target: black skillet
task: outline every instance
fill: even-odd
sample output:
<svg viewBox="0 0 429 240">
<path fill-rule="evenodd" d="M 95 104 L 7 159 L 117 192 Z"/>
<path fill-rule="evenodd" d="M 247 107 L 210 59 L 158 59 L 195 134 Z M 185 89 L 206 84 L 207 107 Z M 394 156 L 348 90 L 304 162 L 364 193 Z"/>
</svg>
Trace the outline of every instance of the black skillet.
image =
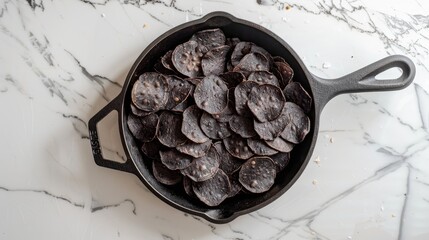
<svg viewBox="0 0 429 240">
<path fill-rule="evenodd" d="M 140 55 L 129 72 L 121 92 L 117 97 L 90 119 L 89 124 L 90 139 L 93 155 L 97 165 L 135 174 L 156 196 L 173 207 L 194 215 L 200 216 L 214 223 L 226 223 L 241 215 L 260 209 L 278 198 L 292 186 L 306 167 L 316 143 L 321 112 L 326 103 L 335 96 L 344 93 L 378 91 L 386 91 L 403 89 L 411 83 L 415 75 L 415 67 L 411 60 L 403 56 L 390 56 L 374 63 L 348 75 L 337 79 L 322 79 L 310 73 L 299 57 L 291 47 L 279 37 L 270 31 L 254 23 L 236 18 L 229 14 L 222 12 L 213 12 L 200 19 L 182 24 L 170 30 L 153 41 Z M 141 73 L 152 70 L 153 65 L 164 53 L 189 39 L 194 32 L 211 28 L 221 28 L 227 37 L 238 37 L 242 40 L 253 42 L 264 48 L 274 56 L 283 56 L 295 71 L 294 81 L 299 81 L 313 98 L 314 102 L 309 116 L 311 120 L 311 130 L 304 141 L 295 147 L 291 154 L 291 160 L 286 170 L 277 175 L 275 184 L 269 191 L 263 194 L 246 194 L 232 199 L 228 199 L 216 207 L 208 207 L 196 200 L 190 199 L 184 192 L 181 187 L 173 188 L 161 184 L 155 180 L 152 174 L 150 161 L 139 150 L 140 146 L 136 143 L 126 124 L 126 118 L 130 111 L 130 94 L 133 83 Z M 115 162 L 103 158 L 98 138 L 96 124 L 113 110 L 117 110 L 122 143 L 128 160 L 124 163 Z M 401 76 L 396 79 L 384 80 L 377 80 L 375 76 L 384 71 L 398 66 L 402 71 Z"/>
</svg>

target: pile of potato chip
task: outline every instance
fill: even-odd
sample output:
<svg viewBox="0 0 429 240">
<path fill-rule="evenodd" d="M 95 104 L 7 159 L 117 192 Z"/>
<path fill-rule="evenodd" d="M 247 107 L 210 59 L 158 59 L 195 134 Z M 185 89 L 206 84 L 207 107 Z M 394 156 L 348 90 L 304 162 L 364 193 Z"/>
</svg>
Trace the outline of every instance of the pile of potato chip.
<svg viewBox="0 0 429 240">
<path fill-rule="evenodd" d="M 197 32 L 186 42 L 165 53 L 159 61 L 154 64 L 154 72 L 145 72 L 136 79 L 131 92 L 131 111 L 128 116 L 127 123 L 129 130 L 142 146 L 140 151 L 152 161 L 153 176 L 160 182 L 167 185 L 183 184 L 184 191 L 191 198 L 195 198 L 209 206 L 217 206 L 227 198 L 243 193 L 262 193 L 267 191 L 273 186 L 277 173 L 284 170 L 290 159 L 290 153 L 296 144 L 302 142 L 310 130 L 310 121 L 307 115 L 312 109 L 312 99 L 299 82 L 293 80 L 294 71 L 282 57 L 270 55 L 267 51 L 253 43 L 234 38 L 226 38 L 221 29 L 210 29 Z"/>
</svg>

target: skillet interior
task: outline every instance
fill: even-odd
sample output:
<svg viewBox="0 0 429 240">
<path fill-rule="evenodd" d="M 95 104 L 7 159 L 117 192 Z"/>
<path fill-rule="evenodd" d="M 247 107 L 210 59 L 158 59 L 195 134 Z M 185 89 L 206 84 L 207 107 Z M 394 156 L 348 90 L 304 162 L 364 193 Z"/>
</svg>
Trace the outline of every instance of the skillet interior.
<svg viewBox="0 0 429 240">
<path fill-rule="evenodd" d="M 165 186 L 154 179 L 151 169 L 151 161 L 139 152 L 140 147 L 133 138 L 126 125 L 126 117 L 130 112 L 130 96 L 132 85 L 140 74 L 147 71 L 153 71 L 153 65 L 165 52 L 186 41 L 196 32 L 201 30 L 218 27 L 222 29 L 227 37 L 237 37 L 244 41 L 251 41 L 264 48 L 274 56 L 283 56 L 295 71 L 294 81 L 299 81 L 313 98 L 313 92 L 310 86 L 311 76 L 294 51 L 281 39 L 269 31 L 256 24 L 237 19 L 228 14 L 222 13 L 212 13 L 201 19 L 181 25 L 169 31 L 157 39 L 144 50 L 130 71 L 124 85 L 120 121 L 121 135 L 127 155 L 134 163 L 138 171 L 138 176 L 149 189 L 161 199 L 174 207 L 190 213 L 202 216 L 213 222 L 222 223 L 227 222 L 238 216 L 258 209 L 273 201 L 290 188 L 305 168 L 314 146 L 318 125 L 317 112 L 313 103 L 309 116 L 312 124 L 310 132 L 302 143 L 295 147 L 291 154 L 291 160 L 287 168 L 278 174 L 274 186 L 267 192 L 263 194 L 248 194 L 226 200 L 217 207 L 209 207 L 196 200 L 189 198 L 183 190 L 181 183 L 177 187 Z"/>
</svg>

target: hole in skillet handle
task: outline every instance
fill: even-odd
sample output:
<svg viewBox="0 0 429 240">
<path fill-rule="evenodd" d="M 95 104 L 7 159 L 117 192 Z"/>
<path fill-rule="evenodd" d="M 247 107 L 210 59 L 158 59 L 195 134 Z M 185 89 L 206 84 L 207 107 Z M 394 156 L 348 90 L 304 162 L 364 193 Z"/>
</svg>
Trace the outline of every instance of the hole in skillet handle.
<svg viewBox="0 0 429 240">
<path fill-rule="evenodd" d="M 97 125 L 98 123 L 113 111 L 117 111 L 118 115 L 118 121 L 119 123 L 121 101 L 120 103 L 121 94 L 110 102 L 91 118 L 88 123 L 90 142 L 93 156 L 95 161 L 97 165 L 104 167 L 126 172 L 132 173 L 136 172 L 135 168 L 131 160 L 127 156 L 127 160 L 123 163 L 111 160 L 105 159 L 102 154 L 100 142 L 98 134 Z"/>
<path fill-rule="evenodd" d="M 102 154 L 105 159 L 109 159 L 116 162 L 123 163 L 126 161 L 126 158 L 124 150 L 121 145 L 120 138 L 119 124 L 117 120 L 118 118 L 118 113 L 116 110 L 112 110 L 106 117 L 104 117 L 101 121 L 97 123 L 97 128 L 98 136 Z"/>
<path fill-rule="evenodd" d="M 385 81 L 389 81 L 393 79 L 397 79 L 402 76 L 403 72 L 401 68 L 397 67 L 393 67 L 393 68 L 388 69 L 376 75 L 375 78 L 376 80 Z"/>
</svg>

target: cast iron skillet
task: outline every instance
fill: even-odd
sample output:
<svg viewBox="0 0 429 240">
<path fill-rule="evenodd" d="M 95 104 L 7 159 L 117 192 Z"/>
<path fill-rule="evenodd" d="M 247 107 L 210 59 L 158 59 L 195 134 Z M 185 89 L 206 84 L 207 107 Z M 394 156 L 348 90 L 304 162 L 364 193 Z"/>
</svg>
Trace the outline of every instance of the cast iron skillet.
<svg viewBox="0 0 429 240">
<path fill-rule="evenodd" d="M 236 18 L 229 14 L 222 12 L 213 12 L 200 19 L 182 24 L 170 30 L 151 43 L 140 55 L 129 72 L 121 92 L 117 97 L 90 119 L 89 124 L 90 140 L 95 161 L 97 165 L 135 174 L 156 196 L 173 207 L 194 215 L 200 216 L 214 223 L 226 223 L 241 215 L 260 209 L 278 198 L 292 186 L 304 170 L 310 158 L 316 142 L 319 124 L 319 119 L 322 109 L 329 100 L 338 94 L 355 92 L 386 91 L 403 89 L 411 83 L 415 75 L 415 67 L 411 60 L 403 56 L 390 56 L 339 79 L 322 79 L 311 74 L 296 53 L 286 42 L 270 31 L 254 23 Z M 314 102 L 309 116 L 311 120 L 311 130 L 303 142 L 294 148 L 291 154 L 291 160 L 286 170 L 277 176 L 275 184 L 266 194 L 249 194 L 236 198 L 228 199 L 216 207 L 208 207 L 196 200 L 189 199 L 180 186 L 175 188 L 165 186 L 157 182 L 152 175 L 150 160 L 142 155 L 126 124 L 126 118 L 130 111 L 130 94 L 133 84 L 139 75 L 146 71 L 152 71 L 153 64 L 167 51 L 173 48 L 180 43 L 187 41 L 193 33 L 204 29 L 217 28 L 222 29 L 227 37 L 238 37 L 244 41 L 251 41 L 264 48 L 274 56 L 281 56 L 286 59 L 295 72 L 294 80 L 300 82 L 313 98 Z M 103 158 L 99 143 L 96 124 L 113 110 L 117 110 L 122 143 L 128 160 L 124 163 L 114 162 Z M 374 77 L 379 73 L 396 66 L 402 70 L 402 75 L 396 79 L 386 80 L 378 80 Z"/>
</svg>

